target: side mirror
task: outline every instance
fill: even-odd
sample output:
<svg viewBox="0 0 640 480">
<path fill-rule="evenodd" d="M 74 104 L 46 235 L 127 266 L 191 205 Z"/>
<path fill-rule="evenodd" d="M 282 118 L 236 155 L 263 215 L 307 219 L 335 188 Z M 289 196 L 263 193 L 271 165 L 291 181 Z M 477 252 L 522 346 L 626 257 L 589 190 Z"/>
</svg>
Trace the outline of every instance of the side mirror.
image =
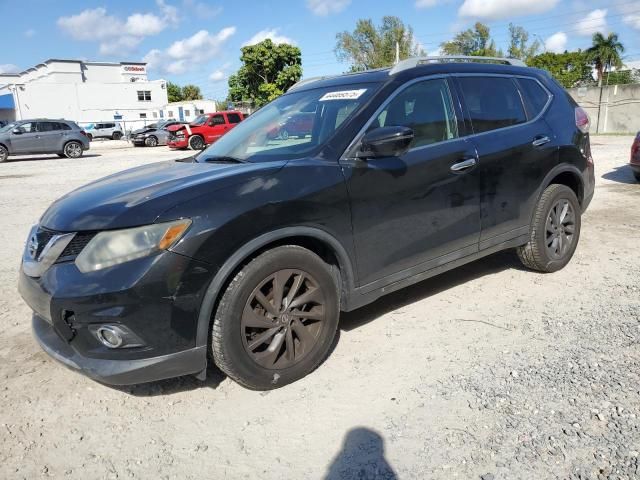
<svg viewBox="0 0 640 480">
<path fill-rule="evenodd" d="M 15 128 L 12 130 L 12 134 L 17 135 L 21 135 L 23 133 L 22 129 L 18 128 Z"/>
<path fill-rule="evenodd" d="M 391 157 L 396 157 L 405 153 L 408 149 L 414 138 L 414 133 L 411 128 L 400 126 L 390 126 L 386 127 L 380 127 L 366 133 L 362 140 L 360 150 L 356 153 L 357 158 L 364 159 Z"/>
</svg>

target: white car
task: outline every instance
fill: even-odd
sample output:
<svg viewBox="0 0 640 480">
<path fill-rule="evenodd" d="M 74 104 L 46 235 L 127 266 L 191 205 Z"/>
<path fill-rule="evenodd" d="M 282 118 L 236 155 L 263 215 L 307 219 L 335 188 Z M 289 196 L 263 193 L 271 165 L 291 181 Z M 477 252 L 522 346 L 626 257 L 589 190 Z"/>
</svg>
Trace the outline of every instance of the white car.
<svg viewBox="0 0 640 480">
<path fill-rule="evenodd" d="M 106 122 L 100 123 L 91 124 L 85 127 L 85 130 L 90 140 L 98 138 L 107 138 L 115 140 L 118 140 L 123 137 L 123 130 L 120 124 L 115 122 Z"/>
</svg>

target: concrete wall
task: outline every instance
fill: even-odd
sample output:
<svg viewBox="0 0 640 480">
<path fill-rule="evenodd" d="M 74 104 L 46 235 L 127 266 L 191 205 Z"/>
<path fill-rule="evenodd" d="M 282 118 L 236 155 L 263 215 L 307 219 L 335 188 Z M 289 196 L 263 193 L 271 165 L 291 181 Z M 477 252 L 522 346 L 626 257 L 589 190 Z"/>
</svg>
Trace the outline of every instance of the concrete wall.
<svg viewBox="0 0 640 480">
<path fill-rule="evenodd" d="M 605 86 L 601 89 L 597 87 L 588 87 L 567 89 L 570 94 L 588 113 L 591 119 L 591 133 L 634 133 L 640 131 L 640 84 Z"/>
</svg>

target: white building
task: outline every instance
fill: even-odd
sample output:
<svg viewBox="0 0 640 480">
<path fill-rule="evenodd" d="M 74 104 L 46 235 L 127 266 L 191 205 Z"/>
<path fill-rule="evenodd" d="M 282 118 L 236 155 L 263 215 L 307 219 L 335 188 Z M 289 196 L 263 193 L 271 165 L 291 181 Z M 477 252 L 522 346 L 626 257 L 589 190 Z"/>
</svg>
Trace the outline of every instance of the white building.
<svg viewBox="0 0 640 480">
<path fill-rule="evenodd" d="M 132 126 L 153 120 L 168 102 L 165 80 L 148 81 L 145 63 L 125 62 L 118 63 L 88 62 L 77 60 L 61 60 L 51 59 L 17 74 L 0 74 L 0 120 L 8 120 L 32 118 L 63 118 L 75 121 L 83 125 L 93 123 L 117 120 Z"/>
<path fill-rule="evenodd" d="M 175 102 L 167 104 L 158 112 L 158 116 L 167 119 L 173 119 L 190 122 L 196 119 L 198 115 L 215 112 L 217 111 L 217 103 L 213 100 L 191 100 L 189 101 Z"/>
</svg>

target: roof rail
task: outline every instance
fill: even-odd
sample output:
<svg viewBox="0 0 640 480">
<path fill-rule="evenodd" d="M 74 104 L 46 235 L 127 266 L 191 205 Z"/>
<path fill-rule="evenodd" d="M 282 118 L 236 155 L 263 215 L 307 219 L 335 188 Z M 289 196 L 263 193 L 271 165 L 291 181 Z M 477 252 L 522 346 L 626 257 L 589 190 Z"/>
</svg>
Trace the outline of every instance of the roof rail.
<svg viewBox="0 0 640 480">
<path fill-rule="evenodd" d="M 317 77 L 312 77 L 305 79 L 299 81 L 290 87 L 286 92 L 290 92 L 302 86 L 318 81 L 330 78 L 332 78 L 332 76 L 315 76 Z"/>
<path fill-rule="evenodd" d="M 432 56 L 430 57 L 414 57 L 403 60 L 398 63 L 390 70 L 389 75 L 393 75 L 402 71 L 417 67 L 416 66 L 434 63 L 493 63 L 523 67 L 527 65 L 522 61 L 517 59 L 493 57 L 473 56 Z"/>
</svg>

